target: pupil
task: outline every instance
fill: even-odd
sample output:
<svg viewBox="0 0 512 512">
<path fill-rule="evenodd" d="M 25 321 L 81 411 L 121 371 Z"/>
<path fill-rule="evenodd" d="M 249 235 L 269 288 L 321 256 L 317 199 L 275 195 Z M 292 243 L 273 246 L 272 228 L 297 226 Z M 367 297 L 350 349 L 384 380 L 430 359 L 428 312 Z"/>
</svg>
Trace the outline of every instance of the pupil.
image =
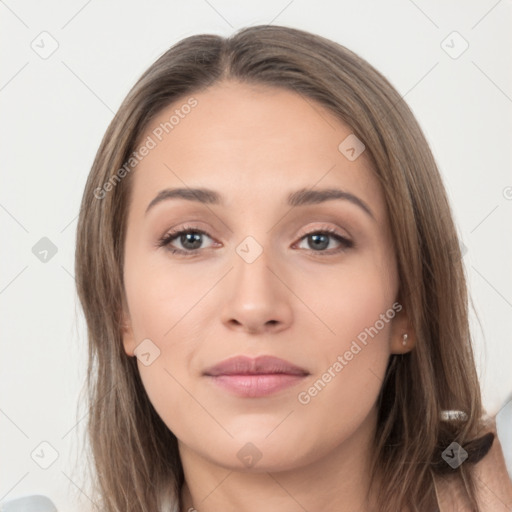
<svg viewBox="0 0 512 512">
<path fill-rule="evenodd" d="M 190 249 L 196 249 L 200 247 L 201 243 L 201 234 L 199 233 L 188 233 L 184 235 L 182 235 L 181 240 L 180 240 L 183 246 Z M 192 247 L 185 245 L 189 242 L 192 246 Z M 196 237 L 195 241 L 194 242 L 193 238 Z"/>
<path fill-rule="evenodd" d="M 311 235 L 311 238 L 314 242 L 314 247 L 315 249 L 322 248 L 324 249 L 328 247 L 328 239 L 327 235 L 323 234 L 314 234 L 316 235 Z M 324 240 L 319 242 L 321 243 L 316 243 L 318 242 L 321 237 Z"/>
</svg>

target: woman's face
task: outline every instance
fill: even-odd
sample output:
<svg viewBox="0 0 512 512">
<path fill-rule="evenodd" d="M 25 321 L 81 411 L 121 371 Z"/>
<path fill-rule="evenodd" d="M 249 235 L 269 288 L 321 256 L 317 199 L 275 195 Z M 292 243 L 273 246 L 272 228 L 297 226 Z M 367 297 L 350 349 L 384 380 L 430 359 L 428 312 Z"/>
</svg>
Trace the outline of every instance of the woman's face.
<svg viewBox="0 0 512 512">
<path fill-rule="evenodd" d="M 124 346 L 127 354 L 136 355 L 143 384 L 156 411 L 179 440 L 181 454 L 188 453 L 223 467 L 262 471 L 291 468 L 312 463 L 346 444 L 363 430 L 370 432 L 376 416 L 376 402 L 390 353 L 405 351 L 400 341 L 406 318 L 397 301 L 398 276 L 383 194 L 362 148 L 349 129 L 320 105 L 291 91 L 226 82 L 174 103 L 153 119 L 139 146 L 140 161 L 133 172 L 125 248 L 124 280 L 127 304 Z M 246 360 L 217 366 L 238 355 Z M 287 362 L 266 361 L 259 356 L 271 356 Z M 189 230 L 188 235 L 174 235 L 180 230 Z M 328 188 L 339 193 L 323 194 Z"/>
</svg>

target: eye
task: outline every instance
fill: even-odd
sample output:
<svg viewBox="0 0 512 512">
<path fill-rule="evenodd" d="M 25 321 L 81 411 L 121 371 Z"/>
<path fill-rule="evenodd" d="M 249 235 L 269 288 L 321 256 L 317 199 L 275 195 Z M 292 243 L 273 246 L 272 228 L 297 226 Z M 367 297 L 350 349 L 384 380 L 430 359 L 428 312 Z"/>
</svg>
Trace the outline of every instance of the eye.
<svg viewBox="0 0 512 512">
<path fill-rule="evenodd" d="M 184 226 L 183 228 L 166 233 L 158 242 L 158 247 L 164 247 L 172 253 L 175 254 L 192 255 L 200 249 L 203 242 L 202 237 L 206 237 L 211 238 L 206 232 L 200 229 L 187 226 Z M 176 242 L 180 243 L 182 248 L 173 247 L 171 244 Z"/>
<path fill-rule="evenodd" d="M 319 229 L 321 230 L 312 231 L 303 236 L 300 240 L 305 240 L 308 245 L 307 249 L 311 248 L 312 251 L 322 255 L 330 255 L 338 253 L 354 247 L 354 242 L 341 235 L 333 228 Z M 329 251 L 324 250 L 329 248 L 333 239 L 339 244 L 339 247 Z"/>
<path fill-rule="evenodd" d="M 158 242 L 158 247 L 164 247 L 173 254 L 178 254 L 186 256 L 193 256 L 199 254 L 202 245 L 205 237 L 212 239 L 206 232 L 200 229 L 189 226 L 185 226 L 180 229 L 166 233 Z M 309 232 L 300 238 L 300 242 L 304 240 L 310 245 L 306 249 L 318 254 L 326 256 L 336 254 L 354 247 L 354 242 L 341 235 L 334 228 L 326 228 Z M 338 243 L 338 247 L 327 251 L 333 240 Z M 181 248 L 176 248 L 173 244 L 180 243 Z M 304 249 L 303 246 L 298 248 Z"/>
</svg>

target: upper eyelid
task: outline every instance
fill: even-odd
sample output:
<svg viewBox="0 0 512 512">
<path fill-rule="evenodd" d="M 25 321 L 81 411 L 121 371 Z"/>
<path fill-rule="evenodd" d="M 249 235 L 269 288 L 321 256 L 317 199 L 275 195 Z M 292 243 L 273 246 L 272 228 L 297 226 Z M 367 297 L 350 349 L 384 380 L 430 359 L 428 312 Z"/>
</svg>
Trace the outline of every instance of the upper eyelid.
<svg viewBox="0 0 512 512">
<path fill-rule="evenodd" d="M 347 239 L 351 239 L 351 235 L 345 235 L 339 231 L 345 231 L 337 227 L 329 226 L 324 226 L 320 227 L 310 228 L 304 231 L 301 230 L 299 237 L 302 238 L 310 234 L 320 232 L 326 232 L 332 235 L 337 235 L 343 238 Z"/>
<path fill-rule="evenodd" d="M 167 231 L 163 234 L 162 239 L 170 235 L 176 236 L 181 234 L 184 232 L 198 232 L 207 236 L 213 239 L 213 237 L 208 231 L 208 230 L 197 226 L 185 225 L 184 226 Z M 336 234 L 342 237 L 348 239 L 352 237 L 350 235 L 346 235 L 339 233 L 340 229 L 332 226 L 325 226 L 309 228 L 298 235 L 301 238 L 310 234 L 325 231 L 330 233 L 328 234 Z"/>
</svg>

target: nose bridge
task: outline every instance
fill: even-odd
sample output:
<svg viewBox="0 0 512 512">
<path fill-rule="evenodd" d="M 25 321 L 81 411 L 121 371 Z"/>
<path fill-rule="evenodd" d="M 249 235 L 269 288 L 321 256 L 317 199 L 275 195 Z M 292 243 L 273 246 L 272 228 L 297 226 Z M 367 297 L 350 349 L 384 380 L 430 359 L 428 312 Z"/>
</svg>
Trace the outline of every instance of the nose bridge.
<svg viewBox="0 0 512 512">
<path fill-rule="evenodd" d="M 276 253 L 269 247 L 268 236 L 260 243 L 254 236 L 250 235 L 245 238 L 235 248 L 236 256 L 234 264 L 234 270 L 236 286 L 236 291 L 243 293 L 247 298 L 252 297 L 256 301 L 263 301 L 265 297 L 277 284 L 272 282 L 276 278 L 270 270 L 277 263 L 272 261 L 272 253 Z M 262 236 L 257 237 L 261 240 Z M 274 290 L 274 297 L 276 294 Z"/>
<path fill-rule="evenodd" d="M 266 233 L 262 235 L 247 235 L 235 248 L 233 263 L 234 268 L 231 277 L 231 283 L 223 308 L 223 321 L 231 325 L 241 326 L 251 331 L 257 331 L 271 326 L 275 329 L 278 325 L 283 326 L 288 323 L 291 317 L 290 305 L 286 293 L 286 288 L 278 277 L 275 268 L 279 268 L 276 251 L 268 247 L 270 238 Z"/>
</svg>

